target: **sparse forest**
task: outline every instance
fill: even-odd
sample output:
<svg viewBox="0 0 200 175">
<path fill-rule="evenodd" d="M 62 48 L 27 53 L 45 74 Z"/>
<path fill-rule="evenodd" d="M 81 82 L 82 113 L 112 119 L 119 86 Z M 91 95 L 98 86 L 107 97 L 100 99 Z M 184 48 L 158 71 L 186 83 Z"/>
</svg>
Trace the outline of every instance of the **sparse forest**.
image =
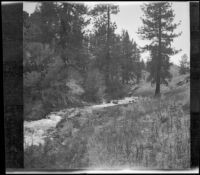
<svg viewBox="0 0 200 175">
<path fill-rule="evenodd" d="M 137 43 L 130 39 L 128 32 L 124 30 L 121 35 L 115 34 L 116 24 L 110 20 L 110 15 L 115 15 L 119 11 L 118 6 L 108 5 L 98 5 L 89 10 L 85 5 L 75 4 L 48 2 L 44 2 L 38 7 L 34 13 L 29 16 L 25 11 L 24 14 L 24 90 L 25 112 L 25 119 L 37 119 L 42 118 L 51 111 L 61 109 L 65 107 L 80 106 L 88 102 L 99 103 L 103 100 L 116 99 L 127 96 L 127 91 L 130 81 L 139 82 L 141 77 L 142 63 L 140 59 L 140 52 L 138 48 Z M 86 28 L 91 21 L 93 28 L 88 32 Z M 75 91 L 73 85 L 79 88 Z"/>
<path fill-rule="evenodd" d="M 167 2 L 155 3 L 148 3 L 141 6 L 143 14 L 141 19 L 143 25 L 138 30 L 138 36 L 150 43 L 141 48 L 127 30 L 123 29 L 119 35 L 116 31 L 118 25 L 112 20 L 112 16 L 117 15 L 120 11 L 120 6 L 111 4 L 98 4 L 92 7 L 80 3 L 42 2 L 37 5 L 35 11 L 30 15 L 23 10 L 23 57 L 24 95 L 24 125 L 25 141 L 24 162 L 25 168 L 52 168 L 56 169 L 95 168 L 142 167 L 161 169 L 177 169 L 190 168 L 190 135 L 189 131 L 190 123 L 189 111 L 190 99 L 189 89 L 190 85 L 189 76 L 188 55 L 183 55 L 179 67 L 170 62 L 170 56 L 180 52 L 171 46 L 172 41 L 182 33 L 173 32 L 180 25 L 173 22 L 175 15 L 171 3 Z M 144 61 L 141 54 L 147 50 L 151 53 L 148 60 Z"/>
</svg>

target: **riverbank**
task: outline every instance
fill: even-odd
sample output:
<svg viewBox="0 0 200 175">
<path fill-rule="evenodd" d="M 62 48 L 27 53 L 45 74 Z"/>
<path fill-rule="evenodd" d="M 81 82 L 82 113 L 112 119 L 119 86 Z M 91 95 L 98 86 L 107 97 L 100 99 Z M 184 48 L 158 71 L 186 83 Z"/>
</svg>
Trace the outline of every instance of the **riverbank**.
<svg viewBox="0 0 200 175">
<path fill-rule="evenodd" d="M 48 115 L 47 116 L 45 119 L 43 119 L 35 121 L 25 121 L 24 124 L 24 146 L 25 148 L 32 145 L 38 145 L 42 144 L 42 146 L 45 142 L 45 139 L 48 135 L 48 131 L 51 129 L 55 128 L 58 123 L 64 118 L 71 118 L 82 112 L 83 113 L 87 111 L 88 113 L 88 111 L 92 112 L 93 110 L 97 110 L 103 108 L 119 105 L 123 105 L 128 104 L 135 102 L 139 100 L 145 100 L 145 98 L 138 99 L 140 98 L 137 97 L 127 97 L 125 98 L 120 100 L 116 100 L 112 101 L 109 103 L 105 103 L 88 106 L 83 107 L 79 108 L 73 108 L 61 110 L 57 112 L 53 112 Z"/>
<path fill-rule="evenodd" d="M 51 128 L 47 129 L 46 137 L 42 137 L 45 143 L 41 144 L 29 145 L 25 150 L 25 168 L 59 168 L 63 169 L 74 168 L 105 168 L 123 168 L 123 166 L 134 167 L 138 167 L 161 169 L 176 169 L 189 168 L 190 164 L 190 136 L 189 132 L 190 122 L 190 114 L 183 110 L 183 105 L 179 102 L 182 102 L 180 98 L 166 98 L 160 99 L 140 98 L 135 102 L 126 99 L 124 103 L 118 102 L 88 106 L 84 108 L 74 108 L 57 112 L 61 117 L 56 125 L 50 124 Z M 57 114 L 54 113 L 49 116 Z"/>
</svg>

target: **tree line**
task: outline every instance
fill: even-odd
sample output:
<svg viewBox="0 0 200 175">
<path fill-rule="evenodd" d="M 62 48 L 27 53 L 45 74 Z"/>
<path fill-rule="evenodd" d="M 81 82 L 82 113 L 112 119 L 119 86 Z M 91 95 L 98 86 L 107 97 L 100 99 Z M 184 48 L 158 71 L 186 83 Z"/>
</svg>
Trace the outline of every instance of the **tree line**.
<svg viewBox="0 0 200 175">
<path fill-rule="evenodd" d="M 131 80 L 136 83 L 140 81 L 142 67 L 144 67 L 144 62 L 141 63 L 139 46 L 131 39 L 127 30 L 123 30 L 121 34 L 115 34 L 117 26 L 111 19 L 111 15 L 116 15 L 119 11 L 119 6 L 107 4 L 103 5 L 97 5 L 90 9 L 85 4 L 49 2 L 38 3 L 35 11 L 30 15 L 24 11 L 23 16 L 24 21 L 23 25 L 24 45 L 24 90 L 25 112 L 28 115 L 35 105 L 36 111 L 49 111 L 58 108 L 66 107 L 77 105 L 81 100 L 89 102 L 99 102 L 103 99 L 111 99 L 120 98 L 126 95 L 127 91 L 126 87 Z M 84 89 L 84 93 L 80 97 L 75 97 L 69 94 L 69 89 L 66 85 L 68 79 L 73 72 L 77 72 L 81 80 L 78 84 Z M 88 30 L 88 26 L 92 26 L 92 29 Z"/>
<path fill-rule="evenodd" d="M 131 39 L 127 30 L 123 30 L 120 34 L 116 34 L 117 24 L 111 20 L 111 15 L 116 15 L 119 11 L 119 6 L 111 4 L 107 4 L 95 5 L 92 9 L 83 4 L 73 3 L 51 2 L 43 2 L 38 4 L 34 12 L 30 15 L 24 11 L 23 16 L 24 21 L 23 24 L 24 50 L 23 54 L 24 60 L 24 90 L 25 116 L 30 114 L 39 116 L 44 115 L 50 111 L 60 108 L 80 105 L 81 101 L 92 102 L 99 102 L 105 99 L 112 99 L 121 98 L 127 95 L 129 83 L 139 83 L 142 76 L 142 70 L 146 68 L 144 62 L 141 58 L 141 52 L 148 49 L 152 55 L 147 65 L 150 75 L 148 80 L 156 84 L 155 96 L 160 95 L 160 84 L 163 83 L 167 84 L 166 78 L 171 79 L 169 71 L 170 64 L 169 59 L 170 55 L 178 53 L 175 49 L 171 48 L 171 43 L 175 37 L 180 35 L 173 32 L 179 24 L 172 23 L 174 18 L 174 13 L 169 2 L 155 3 L 149 3 L 142 6 L 144 16 L 142 19 L 143 25 L 138 32 L 142 39 L 150 40 L 151 43 L 140 49 L 137 43 Z M 73 95 L 69 93 L 69 88 L 66 84 L 70 77 L 76 71 L 80 80 L 79 84 L 83 89 L 84 93 L 80 95 Z"/>
</svg>

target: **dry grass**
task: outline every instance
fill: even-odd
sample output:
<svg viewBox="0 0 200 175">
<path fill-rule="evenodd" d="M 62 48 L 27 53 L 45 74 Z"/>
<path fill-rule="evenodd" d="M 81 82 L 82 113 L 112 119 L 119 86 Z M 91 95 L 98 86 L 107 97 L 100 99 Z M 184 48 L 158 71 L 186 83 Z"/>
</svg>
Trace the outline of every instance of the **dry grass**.
<svg viewBox="0 0 200 175">
<path fill-rule="evenodd" d="M 183 110 L 178 104 L 171 101 L 156 101 L 153 103 L 143 103 L 143 108 L 139 108 L 136 106 L 130 105 L 127 107 L 122 107 L 120 110 L 124 117 L 116 117 L 111 124 L 103 128 L 89 139 L 88 145 L 89 157 L 89 166 L 95 168 L 116 168 L 129 166 L 129 168 L 133 167 L 164 169 L 180 169 L 189 168 L 190 164 L 190 157 L 189 120 L 189 115 L 184 114 Z M 145 109 L 149 110 L 148 112 L 143 110 Z M 155 103 L 161 103 L 158 105 Z"/>
<path fill-rule="evenodd" d="M 116 106 L 95 111 L 92 114 L 86 113 L 78 119 L 61 121 L 66 124 L 59 126 L 52 136 L 55 139 L 47 139 L 45 146 L 32 146 L 25 150 L 25 167 L 28 168 L 111 168 L 135 167 L 161 169 L 180 169 L 189 168 L 190 164 L 190 136 L 189 132 L 190 120 L 189 115 L 182 109 L 182 105 L 179 100 L 175 102 L 172 98 L 162 99 L 164 100 L 152 99 L 149 101 L 141 101 L 135 104 L 131 104 L 124 106 Z M 69 125 L 73 127 L 65 129 Z"/>
<path fill-rule="evenodd" d="M 25 149 L 25 168 L 52 168 L 56 169 L 81 168 L 109 168 L 114 168 L 118 169 L 127 167 L 132 168 L 170 169 L 185 169 L 190 167 L 190 107 L 190 98 L 189 83 L 183 85 L 178 87 L 172 86 L 181 79 L 177 78 L 172 81 L 171 89 L 161 89 L 162 95 L 160 99 L 141 100 L 133 104 L 114 106 L 87 112 L 79 112 L 79 115 L 70 119 L 66 118 L 62 119 L 54 131 L 49 131 L 49 135 L 44 146 L 31 146 Z M 152 97 L 154 93 L 154 88 L 149 86 L 138 89 L 136 95 Z"/>
</svg>

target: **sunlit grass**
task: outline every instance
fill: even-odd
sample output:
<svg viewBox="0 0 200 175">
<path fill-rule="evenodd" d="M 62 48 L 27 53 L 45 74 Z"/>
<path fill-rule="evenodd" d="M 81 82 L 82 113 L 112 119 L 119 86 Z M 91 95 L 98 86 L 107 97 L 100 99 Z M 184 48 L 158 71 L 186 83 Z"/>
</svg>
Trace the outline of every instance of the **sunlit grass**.
<svg viewBox="0 0 200 175">
<path fill-rule="evenodd" d="M 86 113 L 82 114 L 79 120 L 65 120 L 63 125 L 58 125 L 56 132 L 54 132 L 54 140 L 48 139 L 44 146 L 32 146 L 25 150 L 25 167 L 32 168 L 99 168 L 103 168 L 136 167 L 162 169 L 178 169 L 189 168 L 190 164 L 190 136 L 189 132 L 190 120 L 189 114 L 184 111 L 180 100 L 174 101 L 177 98 L 169 99 L 171 98 L 153 99 L 147 100 L 142 100 L 134 104 L 116 106 L 94 111 L 92 114 Z M 63 129 L 67 126 L 72 126 L 65 129 Z M 81 120 L 82 118 L 86 120 Z"/>
</svg>

